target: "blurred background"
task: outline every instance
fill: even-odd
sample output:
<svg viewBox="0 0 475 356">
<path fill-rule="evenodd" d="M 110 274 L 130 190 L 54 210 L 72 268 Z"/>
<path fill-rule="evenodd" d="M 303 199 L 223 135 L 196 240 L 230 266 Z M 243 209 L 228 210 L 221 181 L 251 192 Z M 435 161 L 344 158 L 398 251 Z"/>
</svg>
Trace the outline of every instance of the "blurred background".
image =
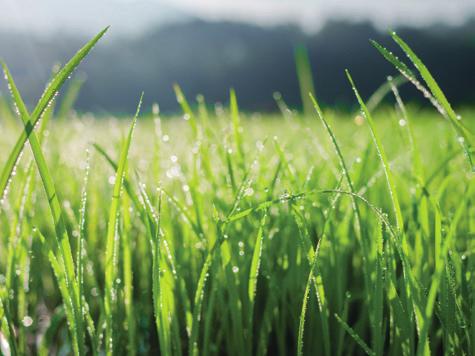
<svg viewBox="0 0 475 356">
<path fill-rule="evenodd" d="M 76 72 L 76 77 L 85 81 L 75 108 L 82 112 L 130 113 L 134 110 L 140 91 L 145 91 L 145 105 L 158 102 L 163 112 L 176 112 L 178 108 L 172 86 L 177 82 L 190 99 L 202 93 L 209 103 L 226 102 L 230 86 L 236 89 L 240 106 L 244 110 L 273 111 L 277 109 L 273 96 L 277 90 L 291 107 L 299 108 L 301 104 L 294 57 L 296 48 L 307 48 L 317 94 L 323 104 L 351 108 L 356 102 L 344 74 L 345 67 L 350 70 L 360 90 L 367 98 L 394 70 L 367 41 L 372 38 L 396 50 L 386 31 L 393 28 L 412 46 L 431 70 L 451 102 L 458 106 L 475 102 L 475 1 L 471 0 L 351 0 L 336 1 L 314 0 L 73 0 L 0 0 L 0 56 L 9 66 L 27 102 L 32 103 L 40 96 L 55 63 L 63 63 L 92 36 L 108 24 L 112 28 Z M 406 100 L 421 100 L 420 95 L 407 86 L 402 90 Z M 6 95 L 6 86 L 3 80 L 0 85 L 0 94 Z"/>
</svg>

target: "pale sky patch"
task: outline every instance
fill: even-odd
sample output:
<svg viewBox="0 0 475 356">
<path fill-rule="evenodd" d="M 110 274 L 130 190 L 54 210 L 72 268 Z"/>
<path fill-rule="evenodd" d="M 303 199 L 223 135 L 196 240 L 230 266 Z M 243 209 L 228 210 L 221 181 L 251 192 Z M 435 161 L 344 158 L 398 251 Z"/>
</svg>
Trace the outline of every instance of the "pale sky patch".
<svg viewBox="0 0 475 356">
<path fill-rule="evenodd" d="M 61 31 L 91 34 L 108 24 L 112 25 L 116 34 L 137 34 L 149 27 L 196 17 L 206 20 L 228 20 L 263 25 L 296 24 L 309 31 L 315 31 L 321 28 L 327 20 L 340 19 L 355 21 L 368 20 L 383 28 L 404 24 L 419 26 L 440 22 L 450 24 L 458 24 L 475 15 L 475 0 L 313 0 L 66 0 L 0 0 L 0 30 L 28 31 L 43 34 Z"/>
</svg>

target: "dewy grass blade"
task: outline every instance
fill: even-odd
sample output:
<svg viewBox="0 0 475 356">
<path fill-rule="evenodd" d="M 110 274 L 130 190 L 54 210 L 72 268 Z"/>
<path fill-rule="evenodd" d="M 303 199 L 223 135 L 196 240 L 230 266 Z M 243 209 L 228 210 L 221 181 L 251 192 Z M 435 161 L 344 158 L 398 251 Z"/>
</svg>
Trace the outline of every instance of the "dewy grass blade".
<svg viewBox="0 0 475 356">
<path fill-rule="evenodd" d="M 79 221 L 79 235 L 77 239 L 76 256 L 76 274 L 78 287 L 79 303 L 79 309 L 87 319 L 87 308 L 84 307 L 85 300 L 84 299 L 84 255 L 85 249 L 84 242 L 86 238 L 86 233 L 85 229 L 86 219 L 87 197 L 87 192 L 89 179 L 90 159 L 89 152 L 87 149 L 86 167 L 85 174 L 83 182 L 84 184 L 83 189 L 81 193 L 81 201 Z M 90 335 L 92 340 L 95 335 Z"/>
<path fill-rule="evenodd" d="M 28 130 L 22 131 L 22 132 L 8 158 L 0 176 L 0 199 L 3 199 L 7 192 L 12 173 L 14 170 L 18 162 L 24 147 L 24 145 L 36 124 L 53 100 L 64 83 L 74 70 L 87 55 L 94 46 L 107 31 L 109 27 L 107 27 L 100 32 L 73 56 L 69 62 L 55 75 L 40 99 L 32 113 L 30 118 L 31 124 Z"/>
<path fill-rule="evenodd" d="M 189 342 L 188 346 L 190 355 L 195 356 L 199 354 L 198 338 L 199 326 L 201 318 L 201 312 L 206 282 L 209 276 L 209 270 L 211 269 L 216 253 L 225 240 L 226 232 L 226 228 L 231 220 L 229 219 L 237 209 L 240 201 L 243 199 L 243 193 L 244 189 L 250 180 L 248 178 L 251 172 L 253 165 L 251 165 L 245 173 L 242 182 L 234 199 L 232 206 L 225 219 L 217 222 L 217 228 L 219 232 L 219 237 L 212 247 L 209 249 L 201 269 L 197 286 L 195 291 L 194 298 L 192 321 L 190 329 Z"/>
<path fill-rule="evenodd" d="M 385 82 L 371 95 L 367 102 L 367 107 L 370 112 L 377 108 L 380 103 L 382 102 L 385 97 L 391 90 L 391 86 L 389 83 Z M 399 75 L 392 79 L 392 83 L 396 88 L 404 84 L 408 81 L 403 75 Z"/>
<path fill-rule="evenodd" d="M 371 134 L 383 166 L 389 191 L 393 206 L 393 209 L 395 214 L 397 226 L 400 231 L 403 231 L 404 225 L 403 220 L 403 216 L 401 210 L 397 193 L 395 186 L 394 180 L 385 151 L 378 135 L 371 115 L 360 95 L 348 70 L 346 74 L 361 108 L 362 112 L 366 119 L 370 128 Z"/>
<path fill-rule="evenodd" d="M 310 93 L 310 97 L 313 103 L 315 110 L 330 138 L 333 146 L 337 154 L 338 158 L 343 174 L 350 190 L 353 194 L 355 191 L 354 186 L 348 170 L 347 166 L 340 148 L 332 129 L 324 117 L 323 112 L 320 107 L 315 97 L 314 98 Z M 362 234 L 361 227 L 362 229 L 361 216 L 355 199 L 353 196 L 351 197 L 356 218 L 357 225 L 357 229 L 360 239 L 362 239 Z M 362 252 L 366 254 L 365 248 Z M 366 242 L 362 240 L 362 245 Z M 367 246 L 363 245 L 363 249 Z"/>
<path fill-rule="evenodd" d="M 412 71 L 408 68 L 406 64 L 384 47 L 375 41 L 371 41 L 372 44 L 383 56 L 387 60 L 420 91 L 434 106 L 440 113 L 450 121 L 458 137 L 457 139 L 462 146 L 472 171 L 475 169 L 472 157 L 472 143 L 469 136 L 473 136 L 460 121 L 458 116 L 454 111 L 444 94 L 427 68 L 419 58 L 412 50 L 395 32 L 391 32 L 391 36 L 406 54 L 419 72 L 429 88 L 429 90 L 424 87 L 416 78 Z"/>
<path fill-rule="evenodd" d="M 79 308 L 80 302 L 79 303 L 80 296 L 76 279 L 73 259 L 68 236 L 58 196 L 38 139 L 33 129 L 29 114 L 6 65 L 2 63 L 6 78 L 7 78 L 13 99 L 17 107 L 26 131 L 32 131 L 28 138 L 43 184 L 48 200 L 54 224 L 56 235 L 56 242 L 59 248 L 60 254 L 60 269 L 64 267 L 65 282 L 71 299 L 70 328 L 73 340 L 74 350 L 76 354 L 84 354 L 84 334 L 82 312 Z"/>
<path fill-rule="evenodd" d="M 370 40 L 370 43 L 379 51 L 382 56 L 407 78 L 410 80 L 414 80 L 415 76 L 413 72 L 407 67 L 407 65 L 391 52 L 377 42 L 373 40 Z"/>
<path fill-rule="evenodd" d="M 343 320 L 336 314 L 335 313 L 335 317 L 337 320 L 347 332 L 356 342 L 365 352 L 367 355 L 372 356 L 376 356 L 376 353 L 372 350 L 369 347 L 354 330 L 353 328 L 352 328 Z"/>
<path fill-rule="evenodd" d="M 127 137 L 122 147 L 115 178 L 112 200 L 109 214 L 107 234 L 105 264 L 105 301 L 104 301 L 106 317 L 106 353 L 111 356 L 114 352 L 114 347 L 116 343 L 115 336 L 115 330 L 117 326 L 113 323 L 116 310 L 117 296 L 116 280 L 118 271 L 118 231 L 117 226 L 119 218 L 120 206 L 120 198 L 122 190 L 130 145 L 142 103 L 143 93 L 142 93 Z"/>
<path fill-rule="evenodd" d="M 162 252 L 160 247 L 162 243 L 161 230 L 160 224 L 161 220 L 162 191 L 160 189 L 160 192 L 158 204 L 157 221 L 151 223 L 157 224 L 152 237 L 152 256 L 153 260 L 152 265 L 152 286 L 155 320 L 157 331 L 159 337 L 160 349 L 162 355 L 172 355 L 170 335 L 170 323 L 168 306 L 164 297 L 165 291 L 162 274 L 165 274 L 160 269 L 162 262 L 161 256 Z"/>
<path fill-rule="evenodd" d="M 414 313 L 420 324 L 423 318 L 422 313 L 423 304 L 420 298 L 420 293 L 407 257 L 408 249 L 408 243 L 405 236 L 403 215 L 401 209 L 393 177 L 386 154 L 375 128 L 374 122 L 370 113 L 356 88 L 352 78 L 348 71 L 346 71 L 347 76 L 351 84 L 355 94 L 370 128 L 371 134 L 384 170 L 386 181 L 390 195 L 394 213 L 396 220 L 397 234 L 394 235 L 394 245 L 397 250 L 403 266 L 403 275 L 406 283 L 405 286 L 407 295 L 408 295 L 414 310 Z M 428 349 L 429 346 L 427 342 L 423 349 Z"/>
<path fill-rule="evenodd" d="M 417 351 L 417 355 L 426 355 L 429 350 L 427 344 L 429 329 L 430 328 L 440 284 L 441 284 L 446 264 L 447 255 L 452 243 L 454 236 L 454 227 L 450 226 L 449 232 L 442 243 L 442 226 L 441 222 L 442 218 L 439 206 L 437 202 L 432 201 L 432 203 L 435 207 L 436 221 L 436 237 L 435 242 L 440 244 L 436 247 L 435 264 L 435 271 L 431 281 L 424 313 L 424 322 L 421 328 L 419 345 Z M 458 206 L 453 222 L 457 222 L 460 217 L 462 212 L 466 207 L 466 199 L 473 195 L 473 190 L 475 189 L 475 185 L 471 184 L 466 191 L 465 197 Z M 450 317 L 454 317 L 452 314 Z"/>
<path fill-rule="evenodd" d="M 177 101 L 181 108 L 185 116 L 184 115 L 185 120 L 189 121 L 191 127 L 194 135 L 194 138 L 197 138 L 198 134 L 198 126 L 196 120 L 196 118 L 188 102 L 181 88 L 177 83 L 173 87 L 174 89 Z"/>
<path fill-rule="evenodd" d="M 267 212 L 264 212 L 260 222 L 256 239 L 254 246 L 254 250 L 252 258 L 249 276 L 248 288 L 249 308 L 248 327 L 249 331 L 249 335 L 253 336 L 252 330 L 252 326 L 255 301 L 255 297 L 257 288 L 257 282 L 260 270 L 261 258 L 263 246 L 264 239 L 263 235 L 263 231 L 267 216 Z"/>
<path fill-rule="evenodd" d="M 472 157 L 471 151 L 472 147 L 472 143 L 469 137 L 470 133 L 464 125 L 459 121 L 459 117 L 455 112 L 441 89 L 426 66 L 408 45 L 394 32 L 390 32 L 393 39 L 402 49 L 417 69 L 429 88 L 432 94 L 443 108 L 446 114 L 456 131 L 458 136 L 458 140 L 464 149 L 467 158 L 471 168 L 472 172 L 475 172 L 475 166 Z"/>
</svg>

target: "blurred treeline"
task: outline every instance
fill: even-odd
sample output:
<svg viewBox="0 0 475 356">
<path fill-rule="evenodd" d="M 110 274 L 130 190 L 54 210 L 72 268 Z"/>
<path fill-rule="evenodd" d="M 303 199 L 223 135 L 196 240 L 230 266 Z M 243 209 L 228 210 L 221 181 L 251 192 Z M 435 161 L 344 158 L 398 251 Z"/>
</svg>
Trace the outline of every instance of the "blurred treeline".
<svg viewBox="0 0 475 356">
<path fill-rule="evenodd" d="M 354 105 L 354 98 L 344 74 L 345 67 L 350 70 L 363 94 L 368 96 L 394 71 L 368 42 L 371 37 L 395 49 L 387 34 L 368 23 L 329 22 L 317 34 L 308 34 L 293 26 L 265 28 L 240 23 L 191 21 L 152 29 L 136 37 L 117 36 L 112 28 L 107 39 L 94 50 L 76 74 L 88 76 L 77 102 L 77 108 L 82 111 L 123 113 L 133 111 L 140 91 L 145 90 L 146 104 L 157 101 L 163 111 L 179 110 L 171 85 L 178 82 L 190 100 L 201 92 L 209 103 L 226 102 L 229 87 L 235 87 L 240 106 L 244 110 L 272 111 L 276 109 L 272 94 L 278 90 L 290 107 L 301 107 L 294 57 L 295 48 L 302 44 L 308 49 L 317 94 L 323 104 L 345 107 Z M 431 70 L 452 103 L 459 105 L 475 103 L 475 19 L 457 27 L 443 25 L 424 28 L 400 28 L 396 30 L 415 50 Z M 69 57 L 87 38 L 77 35 L 58 34 L 48 37 L 31 34 L 2 32 L 0 36 L 0 55 L 9 65 L 26 99 L 31 102 L 40 95 L 54 64 Z M 405 100 L 422 100 L 419 95 L 406 86 L 402 91 Z M 5 82 L 0 83 L 0 92 L 6 94 Z"/>
</svg>

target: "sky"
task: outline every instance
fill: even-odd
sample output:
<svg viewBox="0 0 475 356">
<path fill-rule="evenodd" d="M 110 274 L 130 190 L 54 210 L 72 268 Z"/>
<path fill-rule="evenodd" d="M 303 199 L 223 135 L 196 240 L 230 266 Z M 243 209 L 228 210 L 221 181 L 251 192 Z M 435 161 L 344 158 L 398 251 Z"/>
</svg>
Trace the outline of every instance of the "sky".
<svg viewBox="0 0 475 356">
<path fill-rule="evenodd" d="M 369 20 L 382 28 L 403 24 L 419 26 L 440 22 L 451 24 L 460 24 L 470 17 L 475 17 L 475 0 L 0 0 L 0 30 L 30 31 L 40 35 L 60 31 L 85 34 L 93 34 L 106 25 L 111 25 L 116 33 L 135 35 L 150 27 L 193 18 L 200 18 L 206 20 L 230 20 L 262 25 L 297 24 L 307 31 L 316 31 L 324 25 L 326 21 L 333 19 L 345 19 L 353 21 Z"/>
</svg>

